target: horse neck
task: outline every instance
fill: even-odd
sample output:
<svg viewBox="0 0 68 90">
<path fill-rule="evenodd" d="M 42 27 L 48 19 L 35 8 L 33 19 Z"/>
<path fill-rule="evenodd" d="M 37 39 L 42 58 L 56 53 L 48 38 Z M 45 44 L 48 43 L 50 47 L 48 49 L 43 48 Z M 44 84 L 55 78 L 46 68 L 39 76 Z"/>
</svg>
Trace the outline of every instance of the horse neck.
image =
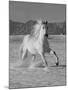
<svg viewBox="0 0 68 90">
<path fill-rule="evenodd" d="M 40 31 L 40 34 L 38 40 L 41 44 L 42 43 L 44 38 L 44 36 Z"/>
</svg>

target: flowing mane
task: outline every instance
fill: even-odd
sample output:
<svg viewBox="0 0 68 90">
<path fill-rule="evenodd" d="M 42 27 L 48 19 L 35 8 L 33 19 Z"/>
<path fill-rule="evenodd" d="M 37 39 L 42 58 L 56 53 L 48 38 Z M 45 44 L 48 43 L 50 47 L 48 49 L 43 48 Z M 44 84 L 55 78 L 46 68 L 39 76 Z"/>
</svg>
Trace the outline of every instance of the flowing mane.
<svg viewBox="0 0 68 90">
<path fill-rule="evenodd" d="M 31 29 L 30 37 L 33 38 L 37 39 L 40 33 L 40 30 L 42 22 L 41 20 L 37 20 L 37 21 L 33 27 L 32 25 L 32 31 Z"/>
</svg>

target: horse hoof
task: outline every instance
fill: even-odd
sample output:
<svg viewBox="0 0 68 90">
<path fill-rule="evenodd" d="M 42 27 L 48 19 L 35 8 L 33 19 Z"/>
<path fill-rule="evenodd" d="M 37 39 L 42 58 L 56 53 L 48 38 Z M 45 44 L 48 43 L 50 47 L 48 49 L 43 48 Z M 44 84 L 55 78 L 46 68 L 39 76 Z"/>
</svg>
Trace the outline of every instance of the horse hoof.
<svg viewBox="0 0 68 90">
<path fill-rule="evenodd" d="M 56 65 L 57 66 L 60 64 L 57 62 Z"/>
<path fill-rule="evenodd" d="M 44 71 L 49 72 L 49 68 L 47 67 L 43 68 Z"/>
<path fill-rule="evenodd" d="M 34 69 L 35 68 L 34 65 L 30 65 L 29 68 L 30 69 Z"/>
</svg>

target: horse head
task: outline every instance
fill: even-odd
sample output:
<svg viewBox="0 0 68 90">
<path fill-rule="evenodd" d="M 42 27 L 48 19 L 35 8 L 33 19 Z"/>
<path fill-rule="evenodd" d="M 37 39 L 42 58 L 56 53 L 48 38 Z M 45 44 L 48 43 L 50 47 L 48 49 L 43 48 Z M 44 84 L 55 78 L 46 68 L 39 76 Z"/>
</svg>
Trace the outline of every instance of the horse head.
<svg viewBox="0 0 68 90">
<path fill-rule="evenodd" d="M 48 21 L 46 20 L 47 21 L 43 21 L 43 25 L 44 24 L 46 29 L 46 33 L 45 36 L 48 37 Z"/>
<path fill-rule="evenodd" d="M 34 26 L 33 24 L 33 27 L 31 31 L 31 36 L 36 38 L 37 39 L 41 33 L 41 35 L 42 35 L 46 34 L 46 30 L 45 23 L 41 20 L 37 20 L 35 24 Z"/>
</svg>

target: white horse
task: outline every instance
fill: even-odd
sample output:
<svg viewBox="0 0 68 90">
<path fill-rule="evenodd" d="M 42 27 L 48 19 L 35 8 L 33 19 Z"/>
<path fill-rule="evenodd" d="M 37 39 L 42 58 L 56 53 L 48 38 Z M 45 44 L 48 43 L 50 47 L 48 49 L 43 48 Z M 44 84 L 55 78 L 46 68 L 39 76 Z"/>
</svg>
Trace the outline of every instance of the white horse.
<svg viewBox="0 0 68 90">
<path fill-rule="evenodd" d="M 26 59 L 24 58 L 27 57 L 28 52 L 30 52 L 33 57 L 32 61 L 36 58 L 36 54 L 39 54 L 40 55 L 42 60 L 44 64 L 44 65 L 48 66 L 48 64 L 45 58 L 45 54 L 46 50 L 50 53 L 55 55 L 57 58 L 57 60 L 56 65 L 60 64 L 59 63 L 57 54 L 54 52 L 56 51 L 54 51 L 51 49 L 50 49 L 48 41 L 46 37 L 45 36 L 46 32 L 45 22 L 41 21 L 42 20 L 37 20 L 37 22 L 33 27 L 31 33 L 32 34 L 25 35 L 22 43 L 20 47 L 20 56 L 22 56 L 22 60 Z M 44 39 L 45 39 L 45 47 L 44 45 Z M 45 51 L 43 47 L 43 45 L 45 48 Z M 45 37 L 45 38 L 44 38 L 44 37 Z"/>
</svg>

